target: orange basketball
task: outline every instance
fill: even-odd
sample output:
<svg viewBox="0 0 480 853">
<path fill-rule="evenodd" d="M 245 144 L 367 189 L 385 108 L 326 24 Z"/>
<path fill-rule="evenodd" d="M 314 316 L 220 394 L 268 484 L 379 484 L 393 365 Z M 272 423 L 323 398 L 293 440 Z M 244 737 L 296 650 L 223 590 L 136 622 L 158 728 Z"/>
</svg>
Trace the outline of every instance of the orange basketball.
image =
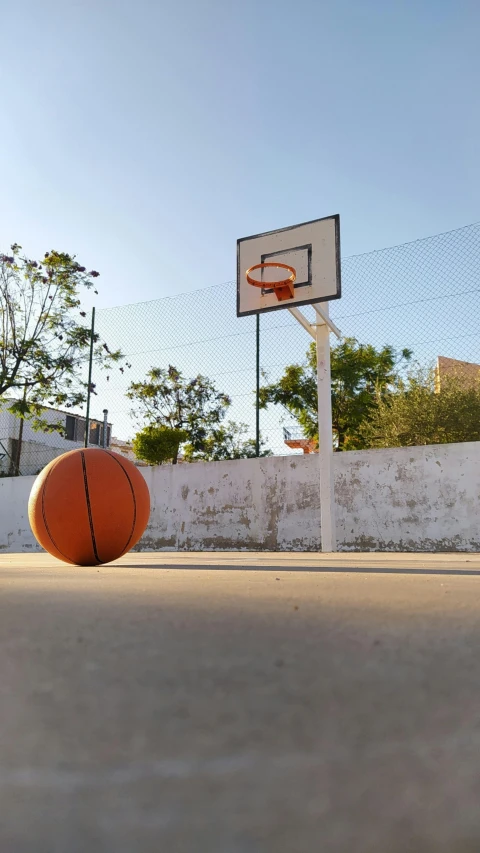
<svg viewBox="0 0 480 853">
<path fill-rule="evenodd" d="M 70 451 L 48 464 L 36 479 L 30 495 L 28 509 L 30 525 L 39 544 L 52 555 L 67 563 L 85 566 L 91 566 L 112 561 L 129 551 L 140 539 L 148 522 L 150 510 L 149 491 L 143 476 L 132 463 L 116 453 L 101 448 L 87 448 Z"/>
</svg>

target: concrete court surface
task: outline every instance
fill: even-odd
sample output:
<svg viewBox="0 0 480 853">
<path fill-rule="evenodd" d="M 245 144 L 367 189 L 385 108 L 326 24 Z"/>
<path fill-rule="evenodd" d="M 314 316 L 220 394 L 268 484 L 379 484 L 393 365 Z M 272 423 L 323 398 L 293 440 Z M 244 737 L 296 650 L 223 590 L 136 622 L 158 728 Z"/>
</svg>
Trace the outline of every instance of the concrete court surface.
<svg viewBox="0 0 480 853">
<path fill-rule="evenodd" d="M 66 566 L 45 555 L 0 555 L 0 850 L 8 853 L 332 853 L 472 852 L 480 850 L 480 555 L 176 553 L 133 553 L 106 567 L 83 569 Z"/>
</svg>

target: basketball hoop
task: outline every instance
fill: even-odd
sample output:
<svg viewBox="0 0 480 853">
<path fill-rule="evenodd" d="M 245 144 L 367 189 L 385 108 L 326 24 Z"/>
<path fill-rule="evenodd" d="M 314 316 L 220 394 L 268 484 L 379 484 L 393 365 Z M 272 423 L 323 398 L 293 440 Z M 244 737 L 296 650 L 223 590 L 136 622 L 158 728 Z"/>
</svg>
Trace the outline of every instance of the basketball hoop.
<svg viewBox="0 0 480 853">
<path fill-rule="evenodd" d="M 283 301 L 294 297 L 294 283 L 296 279 L 296 269 L 288 265 L 276 262 L 265 262 L 253 266 L 246 270 L 246 278 L 248 283 L 253 286 L 268 289 L 273 289 L 278 301 Z M 270 267 L 288 270 L 292 274 L 287 278 L 271 282 L 267 282 L 252 278 L 250 273 L 259 269 L 264 269 Z"/>
</svg>

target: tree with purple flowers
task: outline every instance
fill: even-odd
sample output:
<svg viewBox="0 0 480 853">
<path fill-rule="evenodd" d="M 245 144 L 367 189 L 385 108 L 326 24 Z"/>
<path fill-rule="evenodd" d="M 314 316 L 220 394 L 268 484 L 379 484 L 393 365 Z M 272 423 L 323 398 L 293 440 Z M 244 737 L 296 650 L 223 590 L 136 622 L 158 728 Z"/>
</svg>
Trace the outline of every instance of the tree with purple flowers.
<svg viewBox="0 0 480 853">
<path fill-rule="evenodd" d="M 47 428 L 41 413 L 45 406 L 68 408 L 81 407 L 87 396 L 87 368 L 91 334 L 88 322 L 82 322 L 86 315 L 81 306 L 81 292 L 94 287 L 94 281 L 100 274 L 95 270 L 88 271 L 70 254 L 54 251 L 46 252 L 42 260 L 32 260 L 23 254 L 21 246 L 13 243 L 9 254 L 0 254 L 0 403 L 8 404 L 8 409 L 19 417 L 32 419 L 34 427 Z M 108 367 L 122 358 L 120 351 L 113 351 L 94 334 L 94 361 L 101 367 Z"/>
</svg>

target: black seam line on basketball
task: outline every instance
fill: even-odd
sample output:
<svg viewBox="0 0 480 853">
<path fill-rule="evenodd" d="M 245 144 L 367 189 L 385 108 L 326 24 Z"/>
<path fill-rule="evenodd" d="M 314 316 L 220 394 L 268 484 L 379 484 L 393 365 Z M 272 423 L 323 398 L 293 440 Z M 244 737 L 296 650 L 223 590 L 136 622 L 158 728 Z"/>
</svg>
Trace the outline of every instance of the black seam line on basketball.
<svg viewBox="0 0 480 853">
<path fill-rule="evenodd" d="M 85 455 L 83 451 L 81 451 L 82 464 L 86 499 L 90 528 L 93 550 L 95 558 L 100 564 L 102 561 L 98 555 L 93 522 L 89 492 L 88 485 L 87 469 L 86 468 Z"/>
<path fill-rule="evenodd" d="M 122 553 L 124 553 L 128 546 L 132 538 L 135 529 L 136 519 L 136 501 L 134 489 L 128 473 L 120 462 L 113 454 L 104 448 L 101 448 L 104 452 L 112 458 L 120 467 L 127 478 L 131 490 L 133 502 L 133 521 L 131 530 L 130 535 L 124 548 Z"/>
<path fill-rule="evenodd" d="M 49 538 L 53 545 L 56 549 L 67 561 L 71 562 L 71 558 L 66 555 L 58 546 L 53 537 L 50 531 L 47 520 L 45 508 L 45 493 L 46 487 L 53 470 L 53 467 L 49 472 L 42 487 L 41 492 L 41 508 L 43 520 L 46 532 Z"/>
</svg>

